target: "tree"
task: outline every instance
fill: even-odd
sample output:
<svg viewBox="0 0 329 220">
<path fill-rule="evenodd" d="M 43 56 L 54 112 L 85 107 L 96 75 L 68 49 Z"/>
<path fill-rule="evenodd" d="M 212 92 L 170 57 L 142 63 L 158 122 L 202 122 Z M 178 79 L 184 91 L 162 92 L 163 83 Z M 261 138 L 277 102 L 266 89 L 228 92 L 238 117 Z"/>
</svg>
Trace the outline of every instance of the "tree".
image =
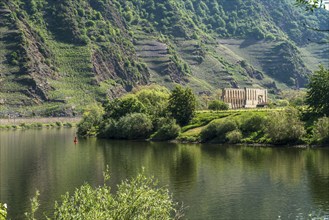
<svg viewBox="0 0 329 220">
<path fill-rule="evenodd" d="M 165 115 L 168 102 L 168 97 L 169 99 L 170 92 L 167 88 L 159 86 L 152 85 L 150 86 L 141 87 L 143 88 L 135 93 L 135 94 L 138 100 L 144 105 L 146 109 L 146 113 L 155 117 L 162 117 Z"/>
<path fill-rule="evenodd" d="M 228 104 L 227 104 L 222 101 L 216 100 L 212 101 L 209 104 L 208 109 L 211 110 L 217 110 L 215 111 L 222 110 L 228 110 L 229 108 Z"/>
<path fill-rule="evenodd" d="M 119 99 L 116 99 L 110 102 L 105 104 L 105 114 L 104 118 L 107 119 L 109 118 L 118 119 L 128 114 L 133 113 L 144 113 L 146 110 L 145 106 L 140 102 L 136 96 L 131 94 L 132 95 L 127 95 Z"/>
<path fill-rule="evenodd" d="M 265 129 L 265 133 L 268 138 L 270 138 L 270 143 L 275 144 L 294 144 L 300 142 L 302 138 L 306 133 L 303 122 L 299 118 L 299 113 L 297 109 L 292 108 L 288 108 L 283 111 L 274 111 L 269 114 L 266 122 Z"/>
<path fill-rule="evenodd" d="M 99 125 L 101 124 L 102 119 L 104 112 L 103 108 L 99 106 L 95 105 L 96 106 L 91 106 L 87 108 L 83 115 L 82 120 L 78 123 L 77 128 L 78 126 L 78 130 L 77 132 L 79 136 L 94 136 L 97 134 Z"/>
<path fill-rule="evenodd" d="M 312 11 L 317 8 L 323 8 L 324 6 L 323 0 L 296 0 L 296 4 L 302 6 L 304 6 L 307 11 Z"/>
<path fill-rule="evenodd" d="M 307 96 L 306 97 L 306 102 L 309 106 L 312 111 L 320 115 L 329 115 L 329 69 L 326 69 L 322 66 L 320 66 L 320 69 L 314 72 L 314 73 L 310 78 L 310 82 L 308 86 Z"/>
<path fill-rule="evenodd" d="M 184 89 L 183 87 L 179 86 L 177 86 L 172 92 L 169 98 L 168 108 L 168 112 L 172 115 L 172 117 L 176 119 L 177 123 L 182 126 L 188 124 L 193 117 L 195 113 L 196 105 L 196 99 L 191 89 L 189 88 Z"/>
<path fill-rule="evenodd" d="M 316 143 L 325 144 L 329 144 L 329 119 L 328 117 L 325 117 L 321 118 L 315 123 L 313 131 L 313 139 Z"/>
</svg>

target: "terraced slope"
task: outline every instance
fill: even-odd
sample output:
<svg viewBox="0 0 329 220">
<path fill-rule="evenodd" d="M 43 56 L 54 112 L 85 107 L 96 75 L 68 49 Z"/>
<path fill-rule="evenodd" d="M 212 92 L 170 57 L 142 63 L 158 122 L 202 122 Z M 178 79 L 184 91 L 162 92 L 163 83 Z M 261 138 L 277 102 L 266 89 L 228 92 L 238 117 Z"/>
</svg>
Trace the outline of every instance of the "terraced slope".
<svg viewBox="0 0 329 220">
<path fill-rule="evenodd" d="M 308 14 L 292 5 L 295 0 L 243 0 L 165 0 L 161 1 L 149 0 L 134 1 L 128 0 L 1 0 L 0 8 L 0 116 L 13 112 L 24 114 L 64 115 L 80 114 L 87 105 L 103 101 L 108 98 L 112 99 L 132 90 L 136 86 L 155 83 L 172 88 L 178 83 L 192 88 L 196 94 L 210 94 L 223 87 L 264 87 L 269 89 L 272 94 L 277 94 L 280 89 L 305 87 L 309 75 L 321 63 L 327 65 L 329 58 L 329 49 L 324 45 L 314 43 L 328 40 L 329 33 L 319 32 L 306 27 L 310 26 L 324 30 L 329 22 L 329 12 L 321 10 Z"/>
</svg>

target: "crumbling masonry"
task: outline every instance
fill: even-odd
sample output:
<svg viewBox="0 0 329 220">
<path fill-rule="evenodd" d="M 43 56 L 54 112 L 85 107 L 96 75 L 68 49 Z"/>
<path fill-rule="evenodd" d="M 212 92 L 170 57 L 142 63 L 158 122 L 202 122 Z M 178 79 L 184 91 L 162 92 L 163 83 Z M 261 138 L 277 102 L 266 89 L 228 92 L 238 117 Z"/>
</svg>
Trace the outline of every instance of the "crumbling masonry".
<svg viewBox="0 0 329 220">
<path fill-rule="evenodd" d="M 240 89 L 228 88 L 224 88 L 222 92 L 222 99 L 225 103 L 229 104 L 230 108 L 234 109 L 241 108 L 251 108 L 262 107 L 266 105 L 268 100 L 268 98 L 267 89 L 260 89 L 248 88 Z"/>
</svg>

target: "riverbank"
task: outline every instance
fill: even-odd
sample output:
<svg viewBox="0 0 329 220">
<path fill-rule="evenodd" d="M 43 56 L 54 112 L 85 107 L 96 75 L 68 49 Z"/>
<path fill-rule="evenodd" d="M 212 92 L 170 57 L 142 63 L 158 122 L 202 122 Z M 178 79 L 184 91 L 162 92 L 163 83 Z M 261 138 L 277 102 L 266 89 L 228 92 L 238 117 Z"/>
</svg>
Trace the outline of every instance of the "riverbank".
<svg viewBox="0 0 329 220">
<path fill-rule="evenodd" d="M 43 118 L 36 117 L 32 118 L 1 118 L 0 121 L 0 129 L 9 129 L 30 128 L 51 127 L 63 127 L 61 126 L 71 127 L 76 126 L 76 124 L 82 119 L 79 117 L 55 117 Z"/>
</svg>

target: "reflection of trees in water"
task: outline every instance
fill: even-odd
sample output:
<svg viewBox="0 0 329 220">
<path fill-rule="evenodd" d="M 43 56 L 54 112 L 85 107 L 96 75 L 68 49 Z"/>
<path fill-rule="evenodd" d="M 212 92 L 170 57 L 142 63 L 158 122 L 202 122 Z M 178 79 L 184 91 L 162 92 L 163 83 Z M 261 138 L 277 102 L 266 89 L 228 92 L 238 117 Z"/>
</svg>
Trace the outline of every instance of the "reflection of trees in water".
<svg viewBox="0 0 329 220">
<path fill-rule="evenodd" d="M 196 149 L 190 146 L 185 146 L 181 145 L 183 146 L 178 147 L 176 151 L 173 155 L 174 159 L 173 157 L 172 163 L 170 167 L 170 171 L 171 177 L 175 182 L 179 184 L 180 183 L 187 182 L 192 183 L 196 181 L 197 175 L 197 164 L 195 152 L 194 151 L 192 151 Z"/>
<path fill-rule="evenodd" d="M 264 164 L 265 161 L 273 155 L 273 152 L 271 148 L 255 147 L 245 147 L 241 148 L 241 157 L 243 161 L 249 163 L 247 164 L 253 166 L 257 167 L 260 167 L 260 165 Z"/>
<path fill-rule="evenodd" d="M 303 156 L 303 149 L 289 148 L 281 148 L 245 147 L 241 149 L 241 157 L 245 165 L 252 168 L 256 169 L 260 169 L 269 172 L 272 182 L 277 183 L 284 182 L 282 183 L 293 185 L 297 185 L 301 183 L 304 169 L 305 165 L 305 159 Z"/>
<path fill-rule="evenodd" d="M 307 152 L 306 159 L 306 168 L 309 182 L 309 186 L 312 194 L 313 201 L 318 204 L 327 204 L 328 206 L 322 208 L 329 210 L 329 203 L 328 205 L 329 197 L 329 150 L 315 150 Z"/>
<path fill-rule="evenodd" d="M 207 144 L 203 145 L 202 146 L 202 152 L 206 154 L 209 158 L 214 159 L 220 159 L 218 158 L 219 156 L 221 160 L 222 159 L 226 161 L 231 160 L 232 157 L 233 156 L 228 153 L 229 146 L 210 145 L 205 145 Z"/>
<path fill-rule="evenodd" d="M 114 186 L 124 180 L 135 176 L 142 171 L 144 166 L 147 172 L 148 168 L 148 158 L 152 157 L 150 149 L 147 143 L 141 142 L 126 141 L 106 140 L 99 140 L 97 146 L 103 153 L 103 164 L 104 168 L 108 165 L 110 170 L 111 180 Z"/>
</svg>

